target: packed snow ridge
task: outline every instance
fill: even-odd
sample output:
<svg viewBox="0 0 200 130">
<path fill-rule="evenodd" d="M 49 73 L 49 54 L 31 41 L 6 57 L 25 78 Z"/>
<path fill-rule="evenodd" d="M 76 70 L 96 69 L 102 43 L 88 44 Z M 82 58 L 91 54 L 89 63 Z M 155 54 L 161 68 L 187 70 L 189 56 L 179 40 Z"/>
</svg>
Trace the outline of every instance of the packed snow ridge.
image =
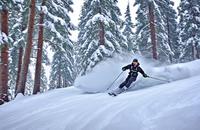
<svg viewBox="0 0 200 130">
<path fill-rule="evenodd" d="M 161 78 L 170 80 L 170 83 L 164 83 L 150 79 L 144 79 L 141 75 L 132 90 L 121 94 L 116 97 L 112 97 L 103 91 L 111 84 L 114 78 L 119 73 L 122 66 L 128 64 L 130 59 L 125 60 L 121 59 L 114 59 L 100 63 L 88 76 L 80 77 L 76 80 L 75 87 L 53 90 L 42 94 L 31 96 L 25 96 L 19 95 L 15 100 L 1 106 L 0 107 L 0 130 L 71 130 L 200 130 L 200 115 L 199 111 L 200 105 L 200 60 L 187 63 L 160 67 L 152 67 L 156 65 L 139 57 L 141 67 L 145 70 L 147 74 Z M 110 89 L 115 89 L 119 84 L 127 75 L 125 72 Z M 101 90 L 101 93 L 87 93 L 89 92 L 93 92 Z"/>
</svg>

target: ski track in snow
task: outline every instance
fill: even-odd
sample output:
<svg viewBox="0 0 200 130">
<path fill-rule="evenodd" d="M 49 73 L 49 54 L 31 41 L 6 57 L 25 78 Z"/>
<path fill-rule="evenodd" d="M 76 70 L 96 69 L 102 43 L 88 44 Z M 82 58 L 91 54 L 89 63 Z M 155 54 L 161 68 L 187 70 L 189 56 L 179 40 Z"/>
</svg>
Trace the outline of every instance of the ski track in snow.
<svg viewBox="0 0 200 130">
<path fill-rule="evenodd" d="M 47 92 L 46 93 L 32 96 L 18 96 L 15 100 L 0 106 L 0 130 L 200 130 L 200 115 L 199 111 L 200 105 L 200 74 L 193 74 L 189 77 L 185 76 L 185 79 L 179 78 L 181 79 L 173 82 L 154 86 L 148 88 L 138 89 L 134 91 L 130 91 L 121 94 L 116 97 L 109 96 L 107 93 L 87 94 L 81 90 L 74 87 L 59 89 Z M 162 72 L 167 69 L 161 69 L 156 70 Z M 191 73 L 192 71 L 187 71 Z"/>
</svg>

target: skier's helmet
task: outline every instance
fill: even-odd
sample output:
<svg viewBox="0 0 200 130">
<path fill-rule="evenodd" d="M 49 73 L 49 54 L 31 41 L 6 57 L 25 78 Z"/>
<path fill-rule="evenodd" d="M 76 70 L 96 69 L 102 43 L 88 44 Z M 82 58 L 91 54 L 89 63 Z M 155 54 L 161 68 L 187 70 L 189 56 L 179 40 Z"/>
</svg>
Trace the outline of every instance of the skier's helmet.
<svg viewBox="0 0 200 130">
<path fill-rule="evenodd" d="M 138 59 L 133 59 L 132 63 L 133 62 L 137 62 L 138 64 Z"/>
</svg>

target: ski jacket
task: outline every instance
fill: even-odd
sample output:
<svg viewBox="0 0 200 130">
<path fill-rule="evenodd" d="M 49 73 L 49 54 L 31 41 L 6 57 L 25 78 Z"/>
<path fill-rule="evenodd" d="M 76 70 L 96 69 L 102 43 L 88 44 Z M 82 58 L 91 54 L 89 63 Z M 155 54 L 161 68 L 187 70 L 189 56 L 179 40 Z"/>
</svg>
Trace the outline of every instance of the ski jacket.
<svg viewBox="0 0 200 130">
<path fill-rule="evenodd" d="M 128 69 L 131 70 L 129 72 L 129 76 L 137 77 L 138 76 L 138 72 L 140 72 L 144 77 L 145 74 L 143 70 L 139 65 L 139 62 L 138 65 L 135 67 L 131 64 L 128 65 L 123 67 L 122 70 L 124 70 L 124 71 Z"/>
</svg>

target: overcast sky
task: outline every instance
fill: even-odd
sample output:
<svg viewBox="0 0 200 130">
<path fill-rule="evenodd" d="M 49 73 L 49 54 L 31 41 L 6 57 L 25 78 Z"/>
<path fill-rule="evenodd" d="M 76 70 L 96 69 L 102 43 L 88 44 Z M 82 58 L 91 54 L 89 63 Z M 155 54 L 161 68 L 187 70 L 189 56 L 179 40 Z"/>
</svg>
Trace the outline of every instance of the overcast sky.
<svg viewBox="0 0 200 130">
<path fill-rule="evenodd" d="M 135 0 L 118 0 L 118 5 L 121 11 L 122 15 L 122 20 L 124 17 L 124 13 L 125 13 L 128 2 L 129 1 L 130 5 L 131 14 L 133 23 L 134 23 L 136 15 L 136 12 L 137 8 L 133 7 L 134 1 L 135 3 Z M 74 4 L 72 7 L 74 11 L 74 12 L 70 14 L 72 23 L 77 26 L 79 22 L 79 15 L 81 11 L 81 7 L 82 7 L 84 0 L 73 0 Z M 72 37 L 72 40 L 76 41 L 77 39 L 78 31 L 73 31 L 72 34 L 71 39 Z M 179 6 L 180 0 L 171 0 L 175 2 L 175 9 L 177 9 L 178 4 Z"/>
</svg>

